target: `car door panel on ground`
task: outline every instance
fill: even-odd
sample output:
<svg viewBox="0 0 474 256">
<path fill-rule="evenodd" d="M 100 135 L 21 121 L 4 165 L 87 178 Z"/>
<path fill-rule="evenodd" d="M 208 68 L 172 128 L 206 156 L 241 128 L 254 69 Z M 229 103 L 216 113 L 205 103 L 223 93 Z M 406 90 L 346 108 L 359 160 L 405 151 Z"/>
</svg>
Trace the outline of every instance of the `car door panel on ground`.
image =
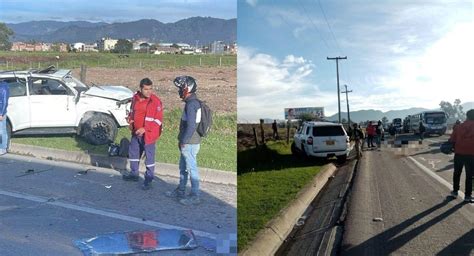
<svg viewBox="0 0 474 256">
<path fill-rule="evenodd" d="M 59 81 L 57 80 L 46 78 L 34 78 L 29 80 L 31 122 L 33 127 L 71 127 L 75 126 L 76 120 L 76 106 L 74 93 L 67 87 Z"/>
</svg>

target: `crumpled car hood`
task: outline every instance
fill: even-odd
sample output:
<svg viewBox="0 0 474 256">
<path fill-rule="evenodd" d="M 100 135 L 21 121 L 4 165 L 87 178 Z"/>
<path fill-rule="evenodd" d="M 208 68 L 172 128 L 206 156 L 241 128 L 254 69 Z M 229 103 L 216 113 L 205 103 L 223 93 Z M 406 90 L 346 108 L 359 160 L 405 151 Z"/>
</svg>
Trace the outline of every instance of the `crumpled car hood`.
<svg viewBox="0 0 474 256">
<path fill-rule="evenodd" d="M 85 95 L 100 97 L 114 100 L 121 101 L 132 98 L 133 96 L 133 91 L 123 86 L 113 86 L 110 85 L 106 86 L 98 86 L 92 87 L 88 90 L 83 93 Z"/>
</svg>

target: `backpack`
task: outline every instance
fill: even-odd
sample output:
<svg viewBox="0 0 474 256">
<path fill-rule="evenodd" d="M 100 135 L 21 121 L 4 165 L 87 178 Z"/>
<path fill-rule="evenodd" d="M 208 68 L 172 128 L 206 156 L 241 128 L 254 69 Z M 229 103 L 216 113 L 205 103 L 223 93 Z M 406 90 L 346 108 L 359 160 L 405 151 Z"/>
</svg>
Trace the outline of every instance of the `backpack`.
<svg viewBox="0 0 474 256">
<path fill-rule="evenodd" d="M 213 120 L 212 119 L 212 111 L 208 105 L 204 102 L 200 100 L 198 100 L 200 104 L 201 108 L 201 120 L 196 129 L 197 133 L 202 137 L 206 137 L 208 134 L 211 128 Z"/>
</svg>

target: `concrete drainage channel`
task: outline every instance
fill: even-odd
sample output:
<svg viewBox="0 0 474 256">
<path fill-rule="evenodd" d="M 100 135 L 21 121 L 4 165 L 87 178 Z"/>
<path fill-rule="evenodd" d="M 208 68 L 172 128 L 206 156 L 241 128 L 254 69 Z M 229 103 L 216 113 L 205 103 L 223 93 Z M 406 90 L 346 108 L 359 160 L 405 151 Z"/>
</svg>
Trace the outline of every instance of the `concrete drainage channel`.
<svg viewBox="0 0 474 256">
<path fill-rule="evenodd" d="M 340 167 L 331 180 L 323 189 L 311 203 L 305 212 L 297 222 L 293 229 L 275 255 L 337 255 L 341 244 L 344 228 L 344 223 L 347 212 L 348 203 L 350 198 L 350 193 L 357 170 L 358 165 L 358 161 L 352 161 L 348 164 Z"/>
</svg>

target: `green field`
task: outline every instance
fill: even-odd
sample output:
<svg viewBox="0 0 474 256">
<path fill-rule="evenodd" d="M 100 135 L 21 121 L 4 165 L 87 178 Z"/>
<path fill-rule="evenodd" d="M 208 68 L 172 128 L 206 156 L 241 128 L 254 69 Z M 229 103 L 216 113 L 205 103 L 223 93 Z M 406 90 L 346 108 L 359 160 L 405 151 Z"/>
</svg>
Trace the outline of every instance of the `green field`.
<svg viewBox="0 0 474 256">
<path fill-rule="evenodd" d="M 237 197 L 238 201 L 238 245 L 239 251 L 242 251 L 256 235 L 269 221 L 275 217 L 277 213 L 291 202 L 299 191 L 320 171 L 321 162 L 313 159 L 309 159 L 297 158 L 291 155 L 290 147 L 284 141 L 270 141 L 264 146 L 250 149 L 238 152 L 238 193 Z"/>
<path fill-rule="evenodd" d="M 211 133 L 207 137 L 203 139 L 198 157 L 198 166 L 235 172 L 237 168 L 236 163 L 236 113 L 232 114 L 216 114 L 213 119 L 213 124 Z M 177 109 L 172 111 L 168 111 L 164 113 L 163 127 L 163 133 L 160 139 L 157 143 L 156 156 L 156 161 L 166 163 L 178 164 L 179 156 L 178 143 L 177 139 L 181 114 L 181 110 Z M 107 154 L 107 145 L 96 146 L 88 144 L 78 136 L 68 135 L 69 136 L 27 137 L 15 137 L 11 139 L 13 143 L 25 144 L 74 151 L 85 151 L 96 154 Z M 126 138 L 130 139 L 130 131 L 126 128 L 120 128 L 116 140 L 118 144 L 122 138 Z"/>
<path fill-rule="evenodd" d="M 16 70 L 32 68 L 38 69 L 45 68 L 51 65 L 61 68 L 71 69 L 78 68 L 82 65 L 89 67 L 122 68 L 142 68 L 146 69 L 163 68 L 169 68 L 195 66 L 211 67 L 226 66 L 236 66 L 237 59 L 235 55 L 192 55 L 170 54 L 160 55 L 141 53 L 129 53 L 126 58 L 124 54 L 82 52 L 78 53 L 70 52 L 71 53 L 57 52 L 22 52 L 0 51 L 0 70 Z"/>
</svg>

